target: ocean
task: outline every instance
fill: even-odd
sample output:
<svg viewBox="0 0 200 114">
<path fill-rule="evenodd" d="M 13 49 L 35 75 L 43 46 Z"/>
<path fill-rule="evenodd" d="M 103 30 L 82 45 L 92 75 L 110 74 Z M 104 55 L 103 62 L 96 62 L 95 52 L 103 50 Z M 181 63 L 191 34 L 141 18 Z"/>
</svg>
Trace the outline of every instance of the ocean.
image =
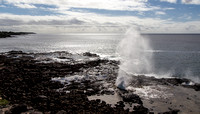
<svg viewBox="0 0 200 114">
<path fill-rule="evenodd" d="M 72 53 L 76 53 L 89 52 L 99 54 L 102 58 L 106 58 L 114 60 L 119 60 L 120 58 L 116 51 L 117 45 L 118 47 L 120 41 L 124 38 L 124 35 L 114 34 L 63 34 L 55 35 L 57 34 L 52 35 L 42 34 L 31 34 L 33 35 L 17 36 L 10 38 L 0 39 L 0 52 L 5 52 L 13 50 L 19 50 L 27 52 L 46 52 L 63 51 L 67 51 Z M 147 49 L 145 53 L 152 53 L 153 57 L 153 63 L 154 71 L 151 75 L 156 75 L 169 76 L 189 78 L 197 82 L 200 82 L 200 34 L 144 34 L 141 36 L 147 38 L 152 49 Z"/>
</svg>

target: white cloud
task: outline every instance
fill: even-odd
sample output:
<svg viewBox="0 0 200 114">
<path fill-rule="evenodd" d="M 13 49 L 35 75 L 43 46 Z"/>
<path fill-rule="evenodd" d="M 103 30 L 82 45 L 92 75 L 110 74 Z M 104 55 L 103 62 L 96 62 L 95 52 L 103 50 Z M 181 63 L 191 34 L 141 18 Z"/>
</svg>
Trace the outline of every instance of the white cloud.
<svg viewBox="0 0 200 114">
<path fill-rule="evenodd" d="M 21 8 L 36 8 L 37 4 L 52 5 L 56 8 L 51 8 L 43 7 L 43 10 L 47 10 L 53 12 L 62 13 L 62 15 L 37 16 L 25 15 L 3 14 L 0 13 L 0 24 L 1 28 L 0 29 L 18 31 L 32 31 L 37 33 L 40 32 L 56 33 L 61 32 L 116 32 L 118 33 L 126 31 L 128 27 L 132 26 L 143 32 L 153 33 L 160 32 L 167 33 L 174 32 L 178 33 L 182 32 L 186 33 L 187 32 L 195 32 L 199 33 L 200 29 L 199 24 L 200 26 L 200 21 L 183 22 L 179 23 L 173 21 L 169 19 L 147 18 L 141 18 L 134 16 L 115 16 L 101 15 L 93 13 L 86 12 L 80 11 L 77 12 L 73 11 L 69 11 L 70 8 L 92 8 L 96 9 L 117 10 L 121 10 L 138 11 L 142 14 L 145 11 L 155 11 L 154 13 L 158 15 L 165 15 L 165 10 L 174 10 L 174 8 L 163 8 L 151 6 L 146 2 L 149 0 L 69 0 L 71 1 L 65 0 L 8 0 L 4 0 L 4 2 L 14 5 Z M 160 0 L 176 4 L 177 0 Z"/>
<path fill-rule="evenodd" d="M 189 15 L 187 14 L 184 14 L 184 15 L 177 18 L 184 20 L 188 20 L 187 21 L 192 19 L 193 18 Z"/>
<path fill-rule="evenodd" d="M 119 33 L 125 32 L 129 27 L 134 27 L 144 33 L 199 33 L 200 29 L 200 21 L 182 22 L 176 23 L 178 22 L 174 22 L 169 19 L 164 20 L 155 18 L 140 18 L 132 16 L 128 16 L 118 17 L 100 15 L 89 13 L 85 13 L 69 12 L 68 10 L 69 16 L 32 16 L 22 15 L 4 14 L 0 14 L 0 23 L 1 29 L 7 30 L 20 31 L 32 31 L 38 33 L 56 33 L 85 32 L 99 32 L 108 33 L 112 32 Z"/>
<path fill-rule="evenodd" d="M 182 0 L 182 3 L 187 4 L 193 4 L 200 5 L 200 0 Z"/>
<path fill-rule="evenodd" d="M 186 4 L 193 4 L 200 5 L 200 0 L 181 0 L 181 3 Z M 176 3 L 177 3 L 178 0 L 161 0 L 159 1 L 163 2 Z"/>
<path fill-rule="evenodd" d="M 156 11 L 155 14 L 158 15 L 166 15 L 166 13 L 161 11 Z"/>
<path fill-rule="evenodd" d="M 177 0 L 161 0 L 159 1 L 166 2 L 173 3 L 177 3 Z"/>
<path fill-rule="evenodd" d="M 25 24 L 30 25 L 71 25 L 75 24 L 80 25 L 84 22 L 73 16 L 67 17 L 69 16 L 38 16 L 22 15 L 7 14 L 3 13 L 5 14 L 0 14 L 0 25 L 4 25 L 5 27 L 5 25 L 9 26 L 18 25 L 27 25 Z"/>
<path fill-rule="evenodd" d="M 176 8 L 172 8 L 171 7 L 167 8 L 163 8 L 163 10 L 174 10 Z"/>
<path fill-rule="evenodd" d="M 7 6 L 1 5 L 0 6 L 1 7 L 5 7 Z"/>
<path fill-rule="evenodd" d="M 14 4 L 14 6 L 16 6 L 20 8 L 25 8 L 26 9 L 27 8 L 29 9 L 34 8 L 38 8 L 36 6 L 28 4 Z"/>
<path fill-rule="evenodd" d="M 60 9 L 68 9 L 73 7 L 80 8 L 91 8 L 98 9 L 115 10 L 121 10 L 138 11 L 148 11 L 157 9 L 161 9 L 159 7 L 151 6 L 147 4 L 148 0 L 56 0 L 58 1 L 54 0 L 3 0 L 6 2 L 10 4 L 27 4 L 31 5 L 36 4 L 41 4 L 57 6 Z"/>
</svg>

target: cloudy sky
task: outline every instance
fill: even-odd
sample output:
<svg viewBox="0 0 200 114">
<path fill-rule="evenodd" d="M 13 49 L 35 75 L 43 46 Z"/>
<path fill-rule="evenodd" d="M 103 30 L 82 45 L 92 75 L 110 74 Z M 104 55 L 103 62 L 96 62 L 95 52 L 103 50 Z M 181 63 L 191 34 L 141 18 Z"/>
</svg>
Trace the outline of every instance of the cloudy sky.
<svg viewBox="0 0 200 114">
<path fill-rule="evenodd" d="M 120 33 L 126 31 L 129 27 L 133 27 L 142 32 L 143 33 L 200 33 L 200 0 L 0 0 L 0 30 L 19 31 L 32 31 L 38 33 L 72 33 L 77 32 L 86 33 L 90 32 L 107 33 Z"/>
</svg>

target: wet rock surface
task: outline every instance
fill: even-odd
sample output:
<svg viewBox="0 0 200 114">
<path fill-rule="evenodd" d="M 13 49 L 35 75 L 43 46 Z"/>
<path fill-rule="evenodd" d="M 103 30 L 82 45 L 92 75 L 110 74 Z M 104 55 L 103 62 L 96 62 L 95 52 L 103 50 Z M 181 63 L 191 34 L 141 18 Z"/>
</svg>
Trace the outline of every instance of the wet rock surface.
<svg viewBox="0 0 200 114">
<path fill-rule="evenodd" d="M 23 113 L 28 111 L 31 112 L 35 112 L 26 107 L 32 107 L 40 112 L 45 113 L 82 113 L 129 113 L 129 111 L 123 109 L 123 107 L 112 107 L 104 101 L 99 100 L 95 100 L 89 101 L 87 97 L 89 95 L 93 95 L 102 92 L 103 88 L 104 87 L 100 88 L 100 85 L 102 85 L 101 79 L 99 79 L 99 84 L 95 82 L 90 80 L 86 80 L 81 83 L 71 81 L 69 86 L 63 87 L 66 86 L 58 81 L 52 81 L 52 78 L 57 77 L 63 77 L 71 75 L 94 75 L 90 68 L 99 67 L 101 64 L 106 66 L 112 64 L 113 64 L 117 67 L 118 62 L 113 62 L 106 60 L 100 60 L 96 55 L 88 53 L 83 54 L 81 57 L 95 57 L 95 59 L 86 61 L 82 60 L 78 61 L 72 60 L 65 62 L 56 62 L 58 61 L 50 62 L 45 62 L 36 58 L 42 55 L 46 56 L 49 54 L 40 54 L 26 53 L 19 51 L 12 51 L 7 53 L 2 53 L 0 56 L 0 85 L 1 97 L 10 101 L 11 108 L 5 112 L 8 113 Z M 51 53 L 64 56 L 61 54 L 72 55 L 64 52 Z M 95 74 L 98 75 L 103 72 L 103 70 Z M 19 105 L 14 106 L 18 103 Z"/>
<path fill-rule="evenodd" d="M 21 51 L 12 51 L 0 54 L 0 97 L 11 102 L 7 107 L 0 107 L 1 111 L 6 108 L 6 113 L 13 113 L 18 111 L 18 113 L 50 113 L 54 114 L 77 113 L 134 113 L 152 113 L 148 109 L 144 107 L 141 98 L 136 94 L 134 94 L 129 91 L 117 89 L 115 86 L 115 80 L 117 76 L 119 61 L 114 61 L 101 59 L 98 55 L 89 53 L 89 52 L 81 54 L 73 54 L 66 52 L 37 53 L 25 53 Z M 165 85 L 170 85 L 170 84 L 175 86 L 179 85 L 195 89 L 197 92 L 199 89 L 199 84 L 189 85 L 188 86 L 189 80 L 185 79 L 158 79 L 151 77 L 140 76 L 133 78 L 132 85 L 136 87 L 148 85 L 152 85 L 154 82 Z M 93 100 L 89 100 L 87 96 L 96 95 L 113 95 L 116 91 L 119 95 L 124 100 L 119 102 L 113 107 L 105 102 L 99 99 Z M 128 109 L 124 109 L 124 103 L 135 103 L 138 105 L 133 107 L 132 106 L 133 112 Z"/>
<path fill-rule="evenodd" d="M 132 75 L 133 78 L 132 78 L 130 82 L 131 82 L 130 85 L 134 87 L 150 86 L 153 85 L 162 85 L 177 86 L 181 86 L 194 89 L 195 91 L 199 91 L 200 89 L 200 84 L 192 82 L 190 79 L 180 78 L 156 78 L 152 76 L 153 77 L 149 77 L 142 75 L 136 76 Z"/>
</svg>

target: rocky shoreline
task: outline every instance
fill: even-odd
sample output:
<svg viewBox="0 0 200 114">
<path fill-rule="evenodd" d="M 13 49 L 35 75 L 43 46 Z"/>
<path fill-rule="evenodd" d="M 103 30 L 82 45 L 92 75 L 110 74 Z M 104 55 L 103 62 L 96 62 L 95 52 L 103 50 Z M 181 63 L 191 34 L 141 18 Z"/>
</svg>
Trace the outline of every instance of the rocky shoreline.
<svg viewBox="0 0 200 114">
<path fill-rule="evenodd" d="M 12 31 L 8 32 L 4 31 L 0 31 L 0 38 L 4 38 L 11 37 L 14 35 L 25 35 L 30 34 L 34 34 L 36 33 L 30 32 L 10 32 Z"/>
<path fill-rule="evenodd" d="M 141 97 L 141 96 L 134 93 L 130 90 L 120 90 L 115 86 L 115 82 L 119 67 L 119 61 L 105 60 L 100 58 L 98 55 L 87 52 L 82 54 L 73 54 L 66 52 L 35 53 L 25 53 L 21 51 L 12 51 L 0 54 L 0 97 L 9 101 L 9 104 L 3 105 L 0 106 L 0 113 L 4 113 L 8 114 L 15 113 L 43 114 L 41 113 L 50 114 L 81 113 L 118 113 L 123 114 L 132 113 L 139 114 L 137 113 L 151 114 L 155 112 L 144 106 L 144 102 Z M 191 81 L 187 79 L 158 79 L 151 77 L 140 76 L 133 79 L 132 82 L 133 87 L 148 86 L 156 84 L 165 85 L 179 86 L 197 91 L 200 90 L 200 84 L 187 85 Z M 88 97 L 94 95 L 98 96 L 105 95 L 113 95 L 117 94 L 123 99 L 117 102 L 114 106 L 100 99 L 89 100 Z M 170 110 L 159 112 L 167 114 L 176 113 L 181 111 L 178 109 L 170 109 Z M 125 108 L 126 103 L 133 104 L 130 108 Z"/>
</svg>

